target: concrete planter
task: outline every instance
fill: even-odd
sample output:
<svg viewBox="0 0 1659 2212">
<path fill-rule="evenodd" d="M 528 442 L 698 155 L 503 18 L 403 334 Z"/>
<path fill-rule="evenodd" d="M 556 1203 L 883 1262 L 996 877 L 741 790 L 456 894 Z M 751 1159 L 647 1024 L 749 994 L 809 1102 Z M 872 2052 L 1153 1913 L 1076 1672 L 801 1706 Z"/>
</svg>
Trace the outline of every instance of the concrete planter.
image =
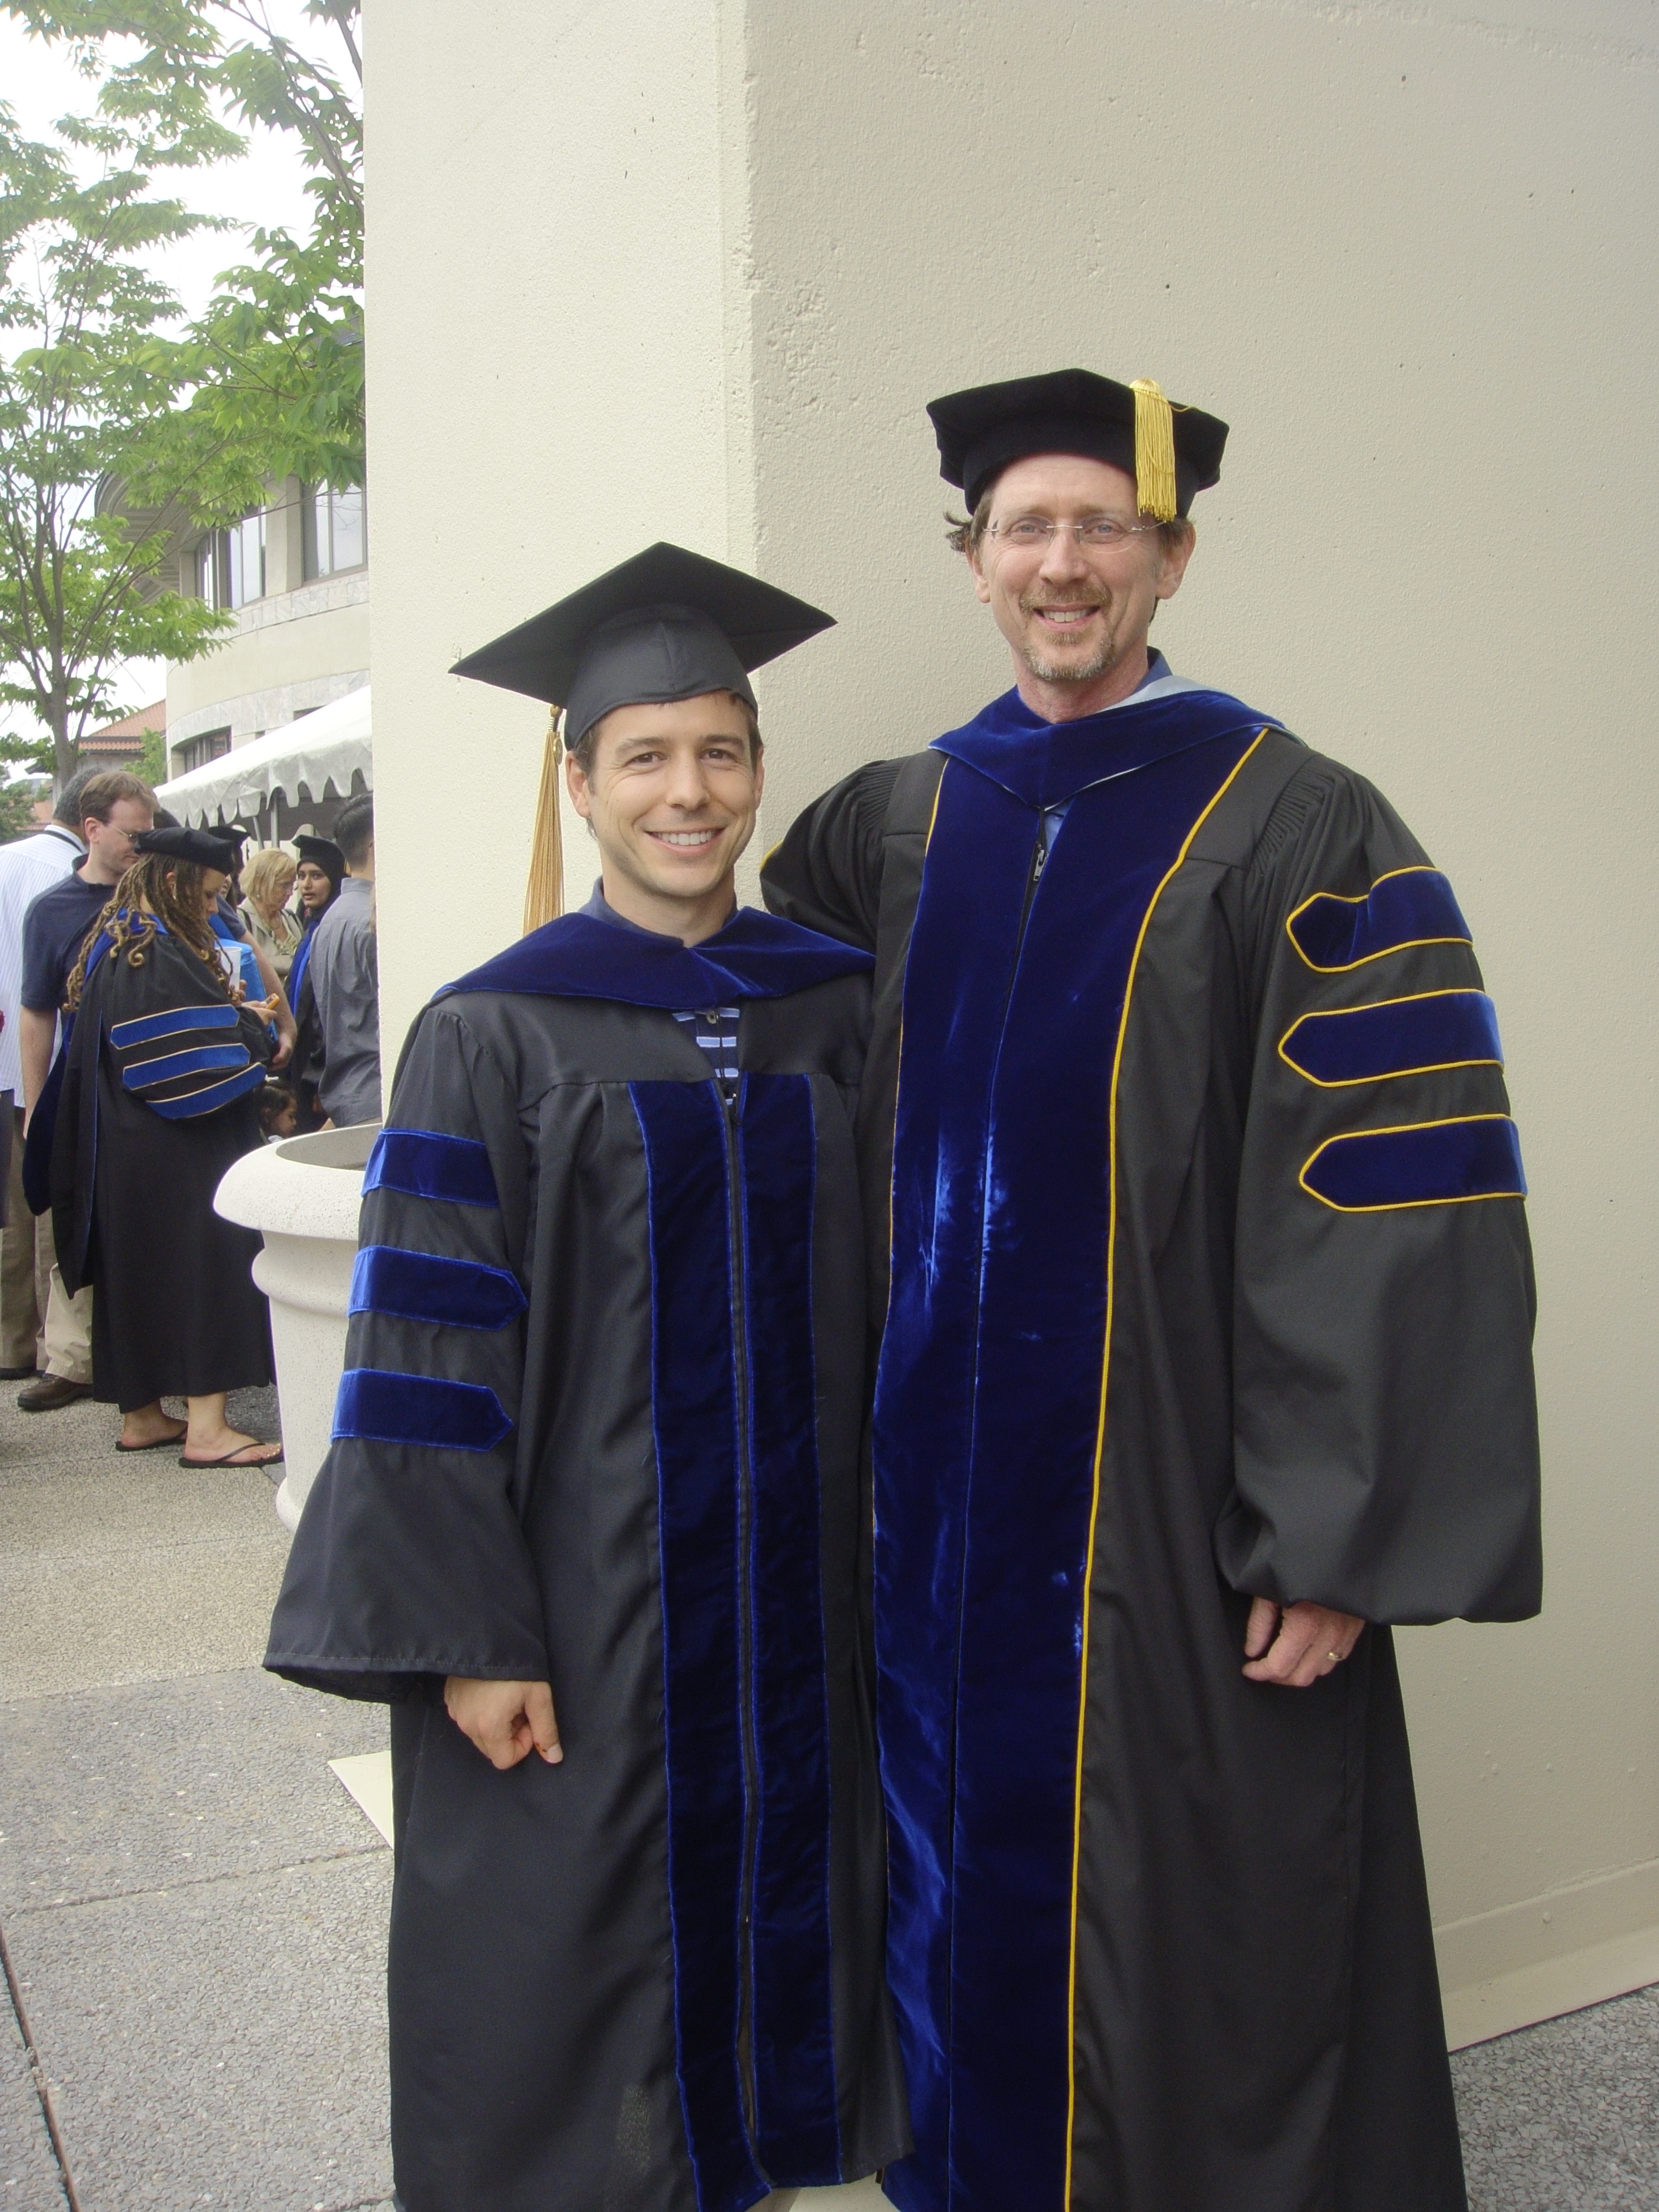
<svg viewBox="0 0 1659 2212">
<path fill-rule="evenodd" d="M 225 1218 L 261 1231 L 264 1248 L 253 1262 L 253 1279 L 270 1300 L 287 1471 L 276 1500 L 278 1516 L 290 1530 L 296 1528 L 307 1496 L 328 1448 L 334 1402 L 343 1362 L 349 1292 L 357 1245 L 362 1174 L 378 1130 L 376 1125 L 362 1125 L 293 1139 L 247 1153 L 224 1176 L 215 1196 L 215 1209 Z"/>
</svg>

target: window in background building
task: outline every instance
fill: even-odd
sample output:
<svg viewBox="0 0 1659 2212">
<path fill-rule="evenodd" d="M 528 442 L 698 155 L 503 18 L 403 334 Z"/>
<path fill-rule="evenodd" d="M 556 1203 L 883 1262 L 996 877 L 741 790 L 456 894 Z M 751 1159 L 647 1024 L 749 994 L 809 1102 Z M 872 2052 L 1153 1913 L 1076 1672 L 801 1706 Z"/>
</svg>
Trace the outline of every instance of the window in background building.
<svg viewBox="0 0 1659 2212">
<path fill-rule="evenodd" d="M 227 532 L 228 552 L 228 605 L 236 609 L 265 595 L 265 515 L 262 509 L 247 515 Z"/>
<path fill-rule="evenodd" d="M 342 489 L 307 488 L 302 492 L 304 573 L 307 580 L 360 567 L 366 563 L 366 499 L 362 486 Z"/>
<path fill-rule="evenodd" d="M 213 606 L 236 609 L 264 596 L 266 588 L 265 514 L 258 509 L 227 530 L 216 532 L 200 541 L 195 550 L 195 584 L 198 595 Z"/>
<path fill-rule="evenodd" d="M 223 604 L 221 595 L 221 544 L 219 533 L 213 533 L 199 541 L 194 550 L 196 595 L 213 607 Z"/>
<path fill-rule="evenodd" d="M 207 732 L 172 747 L 174 775 L 183 775 L 227 754 L 231 750 L 231 731 L 228 728 Z"/>
</svg>

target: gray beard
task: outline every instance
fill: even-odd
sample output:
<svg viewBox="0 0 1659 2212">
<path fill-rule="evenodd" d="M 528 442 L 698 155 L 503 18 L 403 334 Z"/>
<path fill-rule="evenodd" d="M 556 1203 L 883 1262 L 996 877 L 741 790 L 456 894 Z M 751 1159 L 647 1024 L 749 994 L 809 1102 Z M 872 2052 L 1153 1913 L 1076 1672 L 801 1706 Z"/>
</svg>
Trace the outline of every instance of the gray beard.
<svg viewBox="0 0 1659 2212">
<path fill-rule="evenodd" d="M 1056 664 L 1045 659 L 1028 650 L 1024 656 L 1030 673 L 1042 681 L 1054 683 L 1086 683 L 1093 681 L 1108 672 L 1120 656 L 1115 641 L 1105 641 L 1095 654 L 1081 663 Z"/>
</svg>

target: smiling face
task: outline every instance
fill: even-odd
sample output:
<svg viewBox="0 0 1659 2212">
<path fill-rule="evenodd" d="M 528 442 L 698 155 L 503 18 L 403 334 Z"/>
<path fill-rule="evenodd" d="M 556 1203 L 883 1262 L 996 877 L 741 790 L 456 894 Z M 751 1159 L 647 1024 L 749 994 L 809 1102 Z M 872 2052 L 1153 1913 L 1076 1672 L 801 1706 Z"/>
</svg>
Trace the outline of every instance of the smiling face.
<svg viewBox="0 0 1659 2212">
<path fill-rule="evenodd" d="M 605 717 L 596 730 L 588 772 L 573 755 L 567 762 L 568 784 L 575 810 L 591 823 L 601 850 L 605 898 L 627 918 L 692 943 L 724 924 L 733 902 L 732 875 L 737 860 L 750 840 L 763 785 L 763 769 L 751 749 L 749 717 L 743 704 L 729 692 L 714 692 L 683 701 L 619 707 Z"/>
<path fill-rule="evenodd" d="M 1056 692 L 1066 712 L 1089 712 L 1127 691 L 1146 672 L 1147 634 L 1158 602 L 1172 596 L 1180 585 L 1193 546 L 1188 530 L 1174 543 L 1156 529 L 1139 530 L 1134 478 L 1110 463 L 1060 453 L 1030 456 L 1011 464 L 995 483 L 988 533 L 968 552 L 979 599 L 988 607 L 1013 652 L 1023 694 L 1030 680 L 1047 696 Z M 1077 526 L 1096 517 L 1111 518 L 1136 532 L 1107 550 L 1082 550 L 1073 528 L 1056 531 L 1045 544 L 1020 550 L 998 533 L 1024 517 Z M 1054 719 L 1053 696 L 1031 702 Z M 1087 695 L 1087 703 L 1073 704 L 1067 691 Z"/>
</svg>

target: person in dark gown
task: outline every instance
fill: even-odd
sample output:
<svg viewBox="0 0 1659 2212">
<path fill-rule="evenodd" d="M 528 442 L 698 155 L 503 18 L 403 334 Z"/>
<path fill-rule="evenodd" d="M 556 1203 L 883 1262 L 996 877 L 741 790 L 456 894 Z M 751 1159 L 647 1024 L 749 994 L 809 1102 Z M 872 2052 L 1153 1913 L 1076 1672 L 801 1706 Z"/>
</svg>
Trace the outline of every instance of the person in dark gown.
<svg viewBox="0 0 1659 2212">
<path fill-rule="evenodd" d="M 296 1027 L 296 1038 L 287 1075 L 295 1095 L 297 1125 L 301 1133 L 320 1128 L 325 1118 L 316 1100 L 324 1065 L 322 1026 L 314 989 L 309 980 L 309 964 L 318 926 L 338 894 L 346 873 L 345 855 L 332 840 L 304 832 L 293 840 L 299 857 L 295 882 L 297 904 L 302 921 L 302 934 L 287 979 L 287 994 Z"/>
<path fill-rule="evenodd" d="M 124 875 L 68 982 L 68 1008 L 74 1019 L 63 1049 L 51 1153 L 52 1215 L 60 1265 L 71 1291 L 94 1284 L 93 1395 L 122 1408 L 128 1449 L 181 1445 L 181 1466 L 265 1465 L 282 1457 L 282 1449 L 232 1428 L 225 1415 L 229 1390 L 269 1384 L 272 1376 L 268 1307 L 250 1274 L 259 1237 L 213 1212 L 216 1188 L 234 1162 L 261 1142 L 257 1105 L 269 1052 L 266 1006 L 241 1006 L 210 921 L 212 902 L 228 881 L 232 848 L 205 830 L 174 828 L 138 833 L 139 860 Z M 188 1419 L 180 1425 L 160 1407 L 164 1395 L 185 1399 Z"/>
<path fill-rule="evenodd" d="M 346 1359 L 331 1448 L 297 1529 L 264 1663 L 293 1680 L 390 1703 L 397 1857 L 389 1955 L 393 2170 L 405 2212 L 730 2212 L 873 2172 L 908 2147 L 906 2107 L 882 1965 L 885 1863 L 859 1573 L 869 1536 L 859 1472 L 867 1345 L 854 1113 L 868 1018 L 868 956 L 735 903 L 732 868 L 752 831 L 763 774 L 749 670 L 828 625 L 814 610 L 720 565 L 660 545 L 461 666 L 566 707 L 571 797 L 595 826 L 604 876 L 593 899 L 440 993 L 412 1028 L 368 1167 Z"/>
<path fill-rule="evenodd" d="M 1525 1187 L 1493 1012 L 1453 889 L 1383 797 L 1243 701 L 1170 672 L 1146 634 L 1194 550 L 1187 505 L 1218 473 L 1227 426 L 1158 392 L 1072 370 L 951 395 L 933 406 L 944 477 L 966 495 L 954 538 L 1012 653 L 1015 687 L 916 756 L 871 763 L 806 809 L 762 872 L 773 910 L 873 952 L 875 1019 L 861 1105 L 874 1310 L 886 1312 L 873 1413 L 878 1712 L 892 1862 L 890 1960 L 919 2148 L 884 2183 L 902 2212 L 1462 2212 L 1466 2200 L 1391 1623 L 1525 1619 L 1540 1602 L 1539 1481 Z"/>
</svg>

